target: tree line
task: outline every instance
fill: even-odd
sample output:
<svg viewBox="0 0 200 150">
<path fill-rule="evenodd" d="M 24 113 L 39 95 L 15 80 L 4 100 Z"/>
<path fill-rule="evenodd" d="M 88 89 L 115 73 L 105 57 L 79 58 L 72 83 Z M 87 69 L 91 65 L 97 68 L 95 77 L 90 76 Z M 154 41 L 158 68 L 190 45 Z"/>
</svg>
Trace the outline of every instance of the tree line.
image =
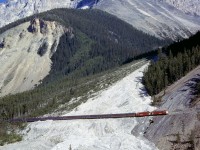
<svg viewBox="0 0 200 150">
<path fill-rule="evenodd" d="M 173 83 L 179 79 L 184 76 L 190 71 L 200 64 L 200 48 L 199 44 L 200 44 L 199 40 L 198 40 L 200 36 L 199 31 L 197 34 L 188 39 L 175 43 L 164 49 L 158 51 L 158 57 L 156 61 L 151 61 L 151 62 L 148 68 L 144 73 L 143 82 L 149 94 L 152 96 L 157 94 L 163 90 L 169 85 Z"/>
</svg>

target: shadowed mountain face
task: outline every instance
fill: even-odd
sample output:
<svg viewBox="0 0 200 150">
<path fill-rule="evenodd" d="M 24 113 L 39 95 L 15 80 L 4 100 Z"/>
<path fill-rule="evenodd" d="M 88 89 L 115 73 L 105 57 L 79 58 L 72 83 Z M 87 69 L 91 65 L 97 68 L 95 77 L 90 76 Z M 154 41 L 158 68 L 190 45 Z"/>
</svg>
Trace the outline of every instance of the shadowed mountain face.
<svg viewBox="0 0 200 150">
<path fill-rule="evenodd" d="M 83 0 L 78 3 L 76 8 L 83 8 L 81 7 L 91 8 L 101 0 Z"/>
</svg>

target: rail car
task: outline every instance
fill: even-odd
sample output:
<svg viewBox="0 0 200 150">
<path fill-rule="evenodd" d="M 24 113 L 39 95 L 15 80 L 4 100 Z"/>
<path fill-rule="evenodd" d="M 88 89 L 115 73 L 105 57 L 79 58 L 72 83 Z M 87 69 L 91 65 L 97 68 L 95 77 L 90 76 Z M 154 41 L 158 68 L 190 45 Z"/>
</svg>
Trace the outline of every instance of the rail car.
<svg viewBox="0 0 200 150">
<path fill-rule="evenodd" d="M 38 121 L 55 120 L 70 120 L 87 119 L 101 119 L 118 118 L 125 118 L 140 117 L 153 116 L 168 115 L 168 111 L 164 110 L 160 111 L 144 112 L 135 113 L 131 113 L 115 114 L 106 114 L 90 115 L 84 115 L 70 116 L 66 116 L 48 117 L 44 117 L 28 118 L 18 118 L 7 120 L 10 122 L 33 122 Z"/>
</svg>

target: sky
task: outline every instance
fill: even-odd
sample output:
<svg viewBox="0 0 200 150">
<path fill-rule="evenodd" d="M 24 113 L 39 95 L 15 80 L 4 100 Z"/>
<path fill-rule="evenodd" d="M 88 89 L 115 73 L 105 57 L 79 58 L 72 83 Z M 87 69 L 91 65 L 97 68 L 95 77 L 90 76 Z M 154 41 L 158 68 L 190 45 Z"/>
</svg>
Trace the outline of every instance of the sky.
<svg viewBox="0 0 200 150">
<path fill-rule="evenodd" d="M 0 0 L 0 3 L 7 1 L 5 0 Z"/>
</svg>

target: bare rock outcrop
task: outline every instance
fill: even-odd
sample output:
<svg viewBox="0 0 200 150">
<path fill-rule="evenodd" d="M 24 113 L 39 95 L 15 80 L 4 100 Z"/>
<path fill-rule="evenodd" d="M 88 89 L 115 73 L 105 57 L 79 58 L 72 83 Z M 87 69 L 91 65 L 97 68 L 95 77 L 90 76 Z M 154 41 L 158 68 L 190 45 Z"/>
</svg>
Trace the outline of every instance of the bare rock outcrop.
<svg viewBox="0 0 200 150">
<path fill-rule="evenodd" d="M 30 21 L 30 27 L 29 25 L 28 30 L 29 32 L 37 34 L 38 33 L 45 34 L 45 35 L 52 31 L 54 31 L 56 29 L 60 28 L 58 23 L 57 23 L 53 21 L 54 22 L 45 21 L 42 19 L 38 18 L 34 18 L 34 19 Z"/>
</svg>

